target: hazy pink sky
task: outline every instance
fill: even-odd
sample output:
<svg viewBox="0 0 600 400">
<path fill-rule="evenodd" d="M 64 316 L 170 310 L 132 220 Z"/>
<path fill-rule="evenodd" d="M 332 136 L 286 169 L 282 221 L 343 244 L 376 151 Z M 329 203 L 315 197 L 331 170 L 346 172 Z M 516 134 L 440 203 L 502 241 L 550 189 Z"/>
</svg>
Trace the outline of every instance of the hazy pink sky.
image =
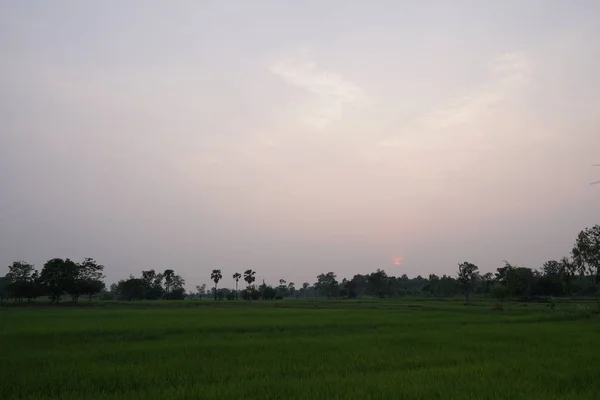
<svg viewBox="0 0 600 400">
<path fill-rule="evenodd" d="M 90 255 L 105 265 L 109 283 L 147 269 L 173 268 L 186 279 L 188 288 L 209 281 L 210 269 L 221 268 L 228 280 L 234 272 L 254 268 L 259 279 L 315 282 L 316 274 L 334 270 L 341 278 L 382 268 L 392 275 L 455 274 L 457 262 L 474 261 L 484 272 L 496 270 L 504 260 L 538 269 L 544 261 L 567 255 L 579 230 L 600 222 L 600 187 L 588 184 L 600 178 L 600 139 L 600 1 L 303 1 L 35 1 L 3 0 L 0 6 L 0 275 L 13 260 L 27 260 L 40 268 L 49 257 L 68 257 L 79 260 Z M 395 266 L 396 255 L 405 261 Z"/>
</svg>

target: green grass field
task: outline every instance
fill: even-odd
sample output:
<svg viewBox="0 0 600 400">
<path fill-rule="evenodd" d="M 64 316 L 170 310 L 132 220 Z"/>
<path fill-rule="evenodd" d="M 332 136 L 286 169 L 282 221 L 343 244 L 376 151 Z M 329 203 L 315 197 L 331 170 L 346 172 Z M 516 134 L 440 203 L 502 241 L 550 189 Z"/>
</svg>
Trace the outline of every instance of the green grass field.
<svg viewBox="0 0 600 400">
<path fill-rule="evenodd" d="M 600 399 L 600 322 L 597 317 L 565 312 L 573 306 L 558 303 L 556 313 L 543 305 L 505 305 L 504 311 L 492 311 L 491 302 L 465 306 L 459 301 L 406 300 L 384 301 L 311 301 L 290 300 L 274 302 L 172 302 L 98 303 L 91 306 L 21 306 L 0 308 L 0 398 L 4 400 L 31 399 L 91 400 L 96 399 L 362 399 Z"/>
</svg>

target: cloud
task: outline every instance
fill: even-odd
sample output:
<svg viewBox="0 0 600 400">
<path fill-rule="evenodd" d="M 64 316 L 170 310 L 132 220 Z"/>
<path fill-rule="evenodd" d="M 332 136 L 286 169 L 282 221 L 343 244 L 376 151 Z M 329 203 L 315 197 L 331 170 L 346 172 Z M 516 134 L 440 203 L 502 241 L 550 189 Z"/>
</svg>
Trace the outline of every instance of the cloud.
<svg viewBox="0 0 600 400">
<path fill-rule="evenodd" d="M 269 70 L 289 84 L 307 91 L 317 96 L 316 101 L 309 105 L 303 118 L 304 122 L 319 129 L 323 129 L 331 123 L 342 119 L 344 103 L 353 102 L 360 98 L 362 91 L 358 85 L 345 79 L 339 74 L 318 69 L 315 62 L 308 60 L 305 52 L 299 56 L 293 57 L 285 57 L 270 65 Z"/>
<path fill-rule="evenodd" d="M 473 122 L 495 107 L 507 102 L 516 91 L 530 82 L 533 69 L 533 63 L 530 56 L 524 52 L 514 52 L 501 55 L 490 62 L 488 69 L 490 77 L 488 81 L 465 90 L 465 94 L 451 98 L 448 102 L 416 119 L 405 131 L 406 133 L 433 134 Z M 406 141 L 398 137 L 377 143 L 381 147 L 394 147 L 403 145 Z"/>
</svg>

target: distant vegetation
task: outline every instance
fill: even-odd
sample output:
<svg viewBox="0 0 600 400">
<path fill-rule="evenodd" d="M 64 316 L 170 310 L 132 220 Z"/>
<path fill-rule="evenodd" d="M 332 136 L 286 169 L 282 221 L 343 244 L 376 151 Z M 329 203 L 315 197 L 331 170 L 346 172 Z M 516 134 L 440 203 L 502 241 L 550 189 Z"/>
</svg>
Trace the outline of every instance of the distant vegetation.
<svg viewBox="0 0 600 400">
<path fill-rule="evenodd" d="M 410 278 L 406 275 L 394 277 L 379 269 L 373 272 L 339 280 L 334 271 L 319 274 L 315 283 L 304 282 L 300 286 L 280 278 L 279 285 L 255 284 L 256 271 L 233 272 L 232 281 L 236 289 L 218 288 L 224 277 L 220 268 L 211 271 L 212 288 L 208 291 L 206 284 L 198 285 L 195 291 L 185 292 L 185 280 L 170 268 L 159 274 L 154 270 L 142 271 L 140 278 L 132 276 L 111 285 L 106 291 L 103 272 L 104 267 L 90 257 L 78 263 L 68 259 L 53 259 L 48 261 L 39 273 L 32 265 L 22 261 L 15 261 L 9 268 L 9 273 L 0 280 L 0 300 L 11 299 L 17 302 L 29 301 L 46 295 L 53 302 L 57 302 L 67 295 L 73 303 L 83 296 L 89 301 L 96 295 L 105 300 L 171 300 L 211 298 L 217 300 L 234 300 L 239 298 L 247 300 L 320 297 L 335 298 L 357 298 L 369 296 L 378 298 L 412 296 L 445 297 L 464 295 L 468 304 L 472 295 L 484 295 L 501 300 L 516 299 L 523 300 L 567 296 L 595 296 L 600 311 L 600 294 L 598 288 L 600 281 L 600 224 L 580 232 L 569 257 L 548 261 L 538 270 L 505 262 L 495 273 L 480 274 L 479 267 L 469 262 L 459 264 L 456 277 L 432 274 Z M 238 291 L 238 282 L 243 279 L 247 286 Z"/>
</svg>

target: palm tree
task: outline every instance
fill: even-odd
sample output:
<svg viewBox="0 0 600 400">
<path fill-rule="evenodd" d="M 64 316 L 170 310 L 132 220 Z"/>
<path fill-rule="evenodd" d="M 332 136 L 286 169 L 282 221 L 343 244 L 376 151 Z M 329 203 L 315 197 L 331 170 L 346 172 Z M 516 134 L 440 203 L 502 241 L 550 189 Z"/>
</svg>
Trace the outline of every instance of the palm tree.
<svg viewBox="0 0 600 400">
<path fill-rule="evenodd" d="M 236 286 L 235 289 L 235 300 L 239 299 L 238 298 L 238 283 L 239 279 L 243 276 L 239 273 L 237 272 L 233 274 L 233 278 L 235 281 Z"/>
<path fill-rule="evenodd" d="M 214 269 L 211 274 L 211 278 L 215 283 L 215 293 L 214 291 L 215 300 L 217 300 L 217 285 L 220 280 L 221 280 L 222 276 L 221 270 L 219 269 Z"/>
<path fill-rule="evenodd" d="M 250 269 L 249 269 L 244 272 L 244 279 L 247 283 L 249 288 L 251 285 L 255 280 L 255 276 L 256 272 Z"/>
<path fill-rule="evenodd" d="M 255 281 L 255 276 L 256 272 L 250 269 L 249 269 L 244 272 L 244 280 L 246 281 L 247 285 L 247 293 L 248 299 L 252 299 L 253 294 L 251 288 L 252 283 Z"/>
</svg>

